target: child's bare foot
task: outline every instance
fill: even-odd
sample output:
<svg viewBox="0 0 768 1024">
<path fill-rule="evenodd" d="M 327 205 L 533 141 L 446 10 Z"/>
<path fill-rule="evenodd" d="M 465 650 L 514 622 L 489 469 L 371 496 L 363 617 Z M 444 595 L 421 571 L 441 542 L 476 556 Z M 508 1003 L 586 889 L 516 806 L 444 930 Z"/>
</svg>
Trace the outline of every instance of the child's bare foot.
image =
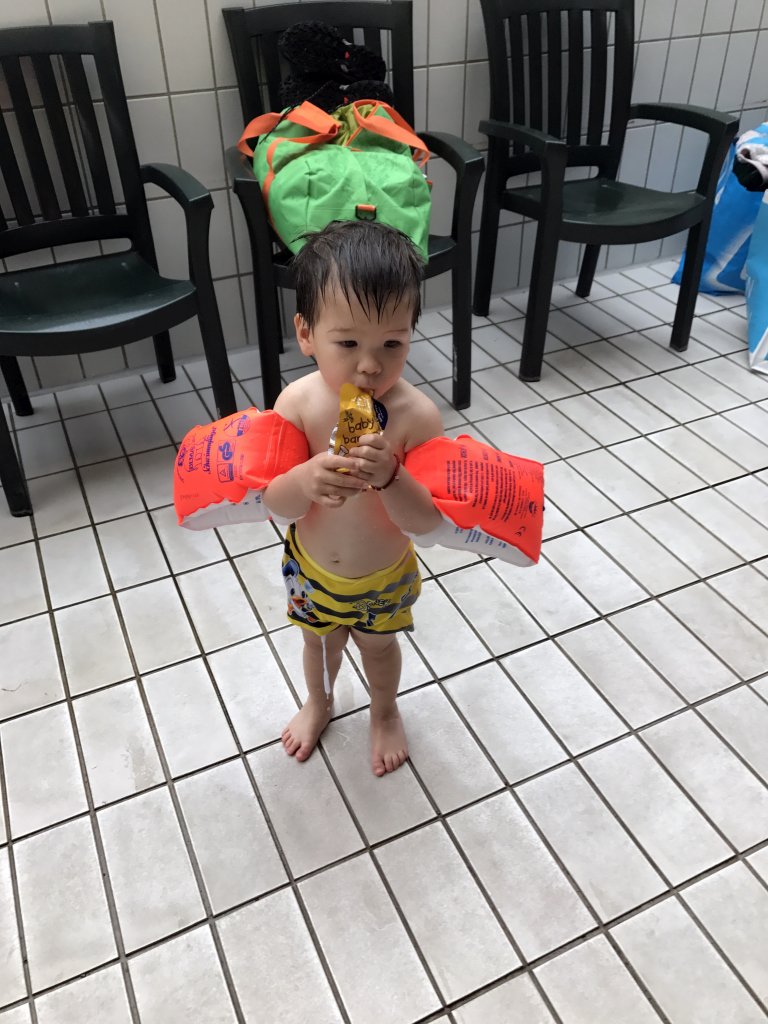
<svg viewBox="0 0 768 1024">
<path fill-rule="evenodd" d="M 399 768 L 406 761 L 408 754 L 407 742 L 401 717 L 397 708 L 384 713 L 375 712 L 372 707 L 370 719 L 371 753 L 373 773 L 380 777 Z"/>
<path fill-rule="evenodd" d="M 281 737 L 286 752 L 300 761 L 307 760 L 317 743 L 320 736 L 328 724 L 331 716 L 331 702 L 321 701 L 316 701 L 309 697 L 306 702 L 289 723 L 283 731 Z"/>
</svg>

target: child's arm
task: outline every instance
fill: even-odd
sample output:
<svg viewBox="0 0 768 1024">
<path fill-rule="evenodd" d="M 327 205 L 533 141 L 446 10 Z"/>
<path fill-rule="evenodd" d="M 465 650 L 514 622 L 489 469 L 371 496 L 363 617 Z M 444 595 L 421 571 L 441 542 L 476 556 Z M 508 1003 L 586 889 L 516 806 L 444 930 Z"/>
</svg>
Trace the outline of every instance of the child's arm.
<svg viewBox="0 0 768 1024">
<path fill-rule="evenodd" d="M 396 473 L 397 479 L 387 486 L 396 465 L 394 452 L 386 437 L 386 432 L 378 435 L 365 435 L 365 444 L 355 450 L 354 455 L 365 459 L 362 477 L 374 486 L 384 488 L 379 495 L 390 519 L 404 533 L 417 535 L 432 532 L 442 521 L 442 514 L 435 508 L 429 490 L 419 482 L 401 465 Z M 431 400 L 417 391 L 414 397 L 414 407 L 405 447 L 406 451 L 443 434 L 444 430 L 439 411 Z"/>
<path fill-rule="evenodd" d="M 329 508 L 339 508 L 348 497 L 363 489 L 366 485 L 352 475 L 336 473 L 337 469 L 349 465 L 343 457 L 320 453 L 272 480 L 264 490 L 263 503 L 269 511 L 282 519 L 295 520 L 304 517 L 313 502 Z M 301 415 L 302 402 L 301 389 L 291 384 L 278 397 L 273 410 L 304 431 Z"/>
</svg>

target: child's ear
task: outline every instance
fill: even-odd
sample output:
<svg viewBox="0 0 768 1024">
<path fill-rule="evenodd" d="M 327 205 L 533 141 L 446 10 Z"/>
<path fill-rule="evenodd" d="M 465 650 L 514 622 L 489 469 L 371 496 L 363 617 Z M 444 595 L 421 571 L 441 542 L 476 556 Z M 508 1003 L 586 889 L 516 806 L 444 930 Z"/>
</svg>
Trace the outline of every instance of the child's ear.
<svg viewBox="0 0 768 1024">
<path fill-rule="evenodd" d="M 301 314 L 296 313 L 294 317 L 294 324 L 297 340 L 301 351 L 304 355 L 309 356 L 313 355 L 313 347 L 311 337 L 311 329 Z"/>
</svg>

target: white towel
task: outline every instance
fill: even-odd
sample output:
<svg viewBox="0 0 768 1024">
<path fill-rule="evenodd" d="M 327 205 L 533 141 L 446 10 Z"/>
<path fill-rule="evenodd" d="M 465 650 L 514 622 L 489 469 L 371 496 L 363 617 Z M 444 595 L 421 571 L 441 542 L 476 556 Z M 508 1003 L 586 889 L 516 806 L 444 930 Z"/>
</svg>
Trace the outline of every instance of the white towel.
<svg viewBox="0 0 768 1024">
<path fill-rule="evenodd" d="M 736 159 L 741 163 L 749 165 L 762 181 L 764 187 L 768 187 L 768 124 L 763 124 L 757 128 L 748 131 L 741 135 L 736 144 Z"/>
</svg>

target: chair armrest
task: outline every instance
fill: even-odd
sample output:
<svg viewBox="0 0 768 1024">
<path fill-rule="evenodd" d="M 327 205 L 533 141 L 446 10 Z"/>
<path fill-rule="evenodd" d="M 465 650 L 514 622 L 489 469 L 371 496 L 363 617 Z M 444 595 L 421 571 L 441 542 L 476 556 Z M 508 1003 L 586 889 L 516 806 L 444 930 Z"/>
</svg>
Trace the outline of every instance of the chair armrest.
<svg viewBox="0 0 768 1024">
<path fill-rule="evenodd" d="M 696 192 L 708 199 L 713 198 L 718 178 L 729 146 L 738 131 L 739 121 L 730 115 L 711 109 L 691 105 L 658 103 L 643 103 L 630 106 L 629 118 L 639 118 L 662 121 L 701 131 L 709 135 L 709 140 L 703 161 Z"/>
<path fill-rule="evenodd" d="M 641 103 L 630 106 L 629 119 L 639 118 L 676 124 L 707 133 L 711 137 L 726 133 L 732 129 L 733 133 L 738 129 L 738 119 L 728 114 L 708 108 L 685 104 L 657 103 Z"/>
<path fill-rule="evenodd" d="M 477 170 L 480 175 L 484 167 L 484 159 L 481 153 L 462 139 L 452 134 L 441 132 L 418 132 L 419 137 L 425 142 L 428 148 L 433 155 L 443 159 L 459 174 L 465 173 L 467 169 Z"/>
<path fill-rule="evenodd" d="M 560 139 L 540 131 L 512 123 L 495 120 L 485 120 L 480 122 L 479 130 L 490 137 L 523 144 L 538 156 L 543 158 L 549 154 L 562 151 L 563 155 L 567 155 L 567 148 L 565 143 Z"/>
<path fill-rule="evenodd" d="M 472 216 L 477 192 L 485 165 L 484 157 L 473 147 L 455 135 L 441 132 L 421 132 L 419 134 L 434 156 L 444 159 L 456 172 L 456 186 L 453 205 L 451 236 L 456 244 L 470 244 Z"/>
<path fill-rule="evenodd" d="M 151 183 L 160 187 L 179 203 L 183 207 L 187 208 L 193 204 L 203 203 L 213 207 L 213 201 L 209 191 L 191 174 L 179 166 L 163 163 L 151 163 L 140 166 L 141 179 L 145 183 Z"/>
<path fill-rule="evenodd" d="M 528 148 L 540 163 L 542 209 L 541 220 L 551 224 L 559 221 L 562 215 L 562 193 L 566 167 L 568 162 L 568 147 L 564 141 L 541 131 L 509 122 L 488 120 L 480 122 L 479 130 L 489 136 L 489 156 L 487 178 L 495 179 L 502 186 L 508 175 L 509 142 L 520 144 Z M 500 152 L 500 147 L 505 147 L 504 153 Z"/>
<path fill-rule="evenodd" d="M 141 180 L 145 183 L 151 183 L 160 187 L 182 206 L 185 217 L 187 232 L 187 248 L 190 280 L 200 289 L 212 290 L 209 251 L 209 231 L 213 200 L 209 191 L 192 175 L 176 165 L 164 164 L 145 164 L 140 167 Z"/>
</svg>

